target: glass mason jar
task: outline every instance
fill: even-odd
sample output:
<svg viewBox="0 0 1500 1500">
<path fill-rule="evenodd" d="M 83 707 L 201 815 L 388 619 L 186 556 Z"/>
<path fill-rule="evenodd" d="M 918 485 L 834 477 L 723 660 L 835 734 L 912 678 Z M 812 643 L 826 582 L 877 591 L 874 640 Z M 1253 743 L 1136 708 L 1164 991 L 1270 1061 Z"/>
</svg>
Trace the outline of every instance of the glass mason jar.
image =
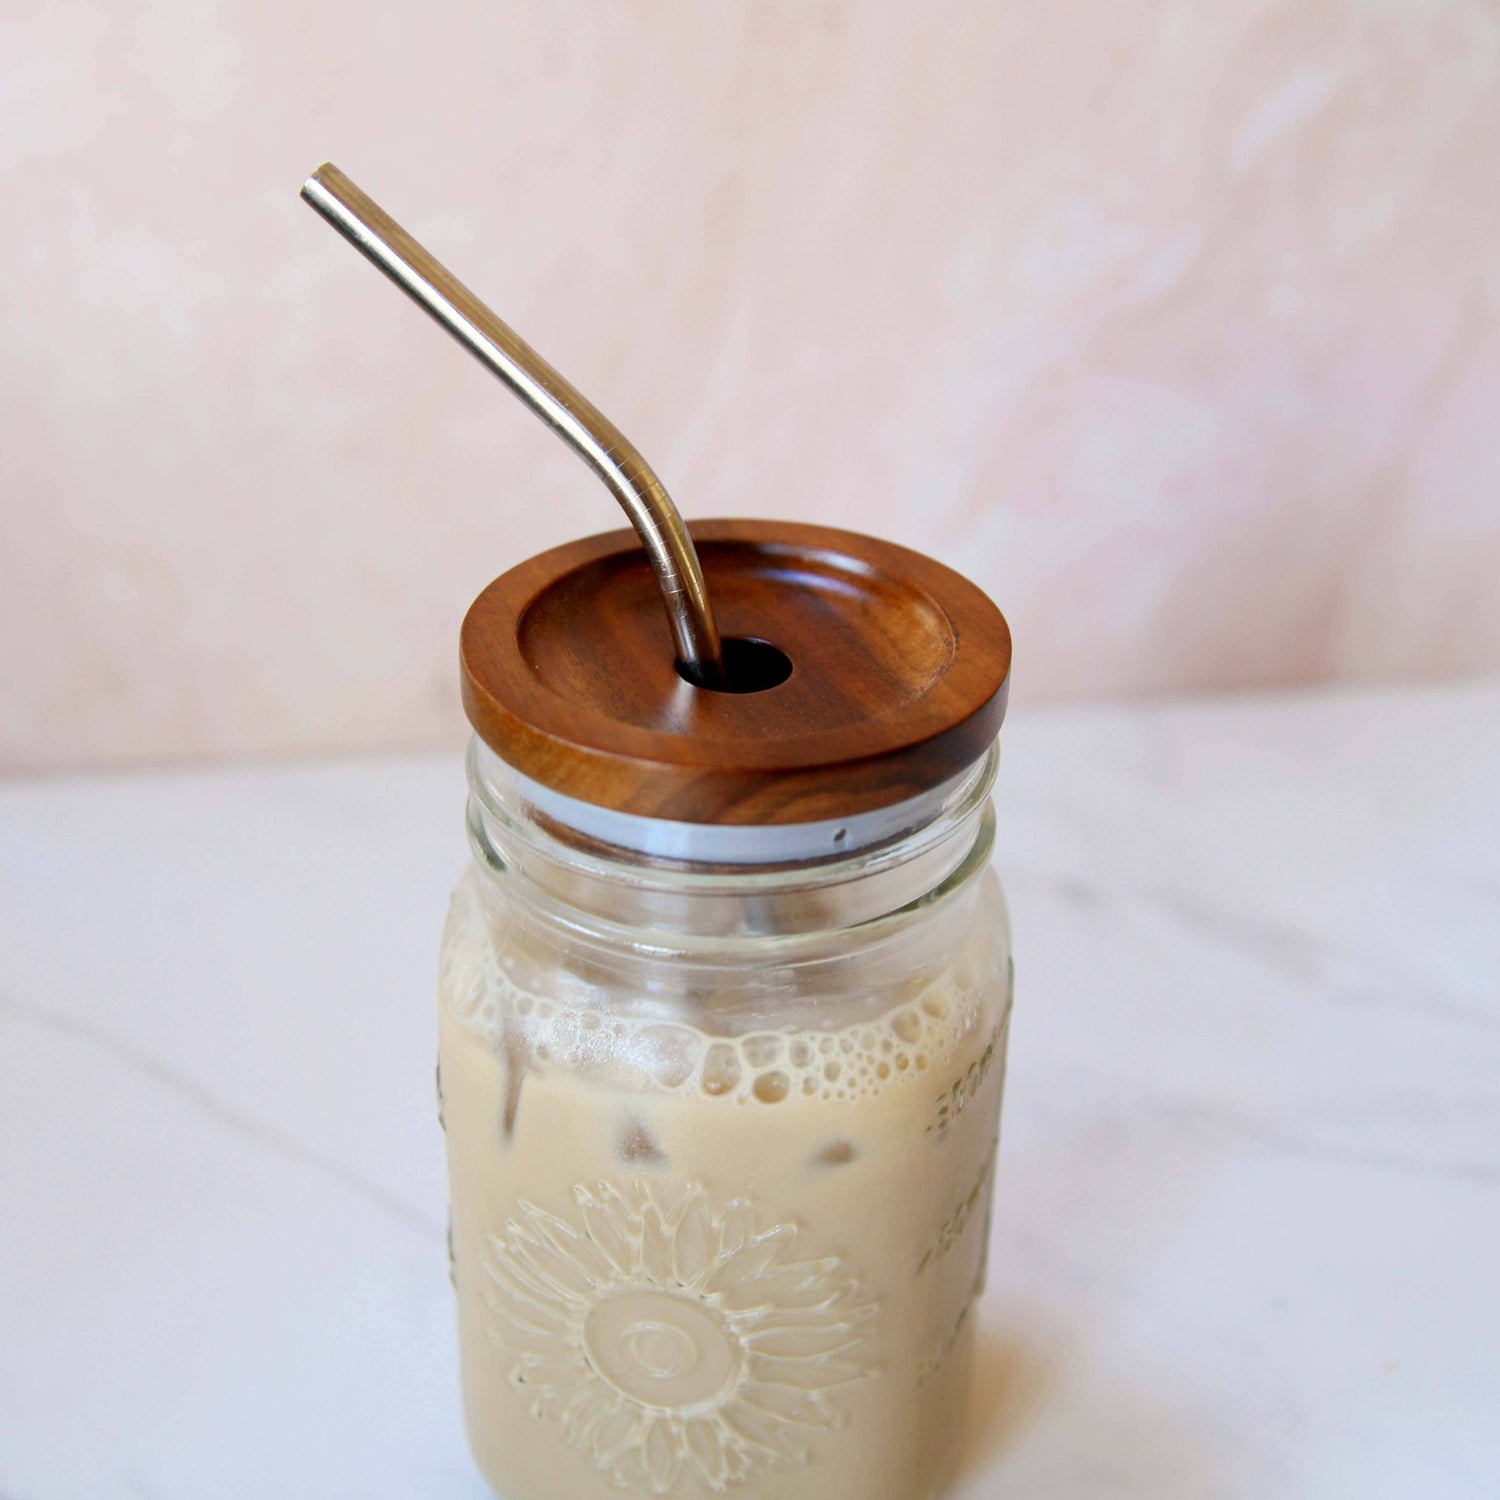
<svg viewBox="0 0 1500 1500">
<path fill-rule="evenodd" d="M 1012 984 L 1009 920 L 990 859 L 997 746 L 927 794 L 831 824 L 722 828 L 610 812 L 538 786 L 476 739 L 468 756 L 472 863 L 454 895 L 440 956 L 440 1091 L 451 1181 L 451 1248 L 469 1440 L 483 1477 L 506 1500 L 584 1500 L 618 1494 L 923 1500 L 942 1491 L 956 1458 L 973 1338 L 972 1304 L 982 1286 Z"/>
</svg>

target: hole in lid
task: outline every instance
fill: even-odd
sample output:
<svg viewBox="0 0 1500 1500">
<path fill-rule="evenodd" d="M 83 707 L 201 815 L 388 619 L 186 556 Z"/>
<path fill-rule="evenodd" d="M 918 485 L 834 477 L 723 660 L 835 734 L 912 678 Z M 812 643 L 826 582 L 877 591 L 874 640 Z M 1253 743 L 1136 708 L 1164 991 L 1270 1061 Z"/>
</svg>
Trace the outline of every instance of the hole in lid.
<svg viewBox="0 0 1500 1500">
<path fill-rule="evenodd" d="M 786 654 L 768 642 L 754 638 L 725 638 L 722 642 L 725 680 L 722 684 L 710 685 L 697 680 L 691 669 L 681 662 L 676 663 L 677 674 L 694 686 L 707 690 L 741 694 L 761 692 L 777 686 L 789 679 L 793 669 L 792 663 Z"/>
</svg>

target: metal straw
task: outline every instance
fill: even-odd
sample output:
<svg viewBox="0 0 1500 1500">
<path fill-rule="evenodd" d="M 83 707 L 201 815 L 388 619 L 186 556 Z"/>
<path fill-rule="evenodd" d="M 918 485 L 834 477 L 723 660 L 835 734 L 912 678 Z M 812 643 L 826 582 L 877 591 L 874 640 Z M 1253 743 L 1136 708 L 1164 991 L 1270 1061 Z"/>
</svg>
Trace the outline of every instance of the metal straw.
<svg viewBox="0 0 1500 1500">
<path fill-rule="evenodd" d="M 548 424 L 599 474 L 626 512 L 649 555 L 668 614 L 679 660 L 696 682 L 709 687 L 723 682 L 721 642 L 696 550 L 680 514 L 662 484 L 632 443 L 598 410 L 336 167 L 325 163 L 303 185 L 301 197 L 496 375 L 506 386 Z"/>
</svg>

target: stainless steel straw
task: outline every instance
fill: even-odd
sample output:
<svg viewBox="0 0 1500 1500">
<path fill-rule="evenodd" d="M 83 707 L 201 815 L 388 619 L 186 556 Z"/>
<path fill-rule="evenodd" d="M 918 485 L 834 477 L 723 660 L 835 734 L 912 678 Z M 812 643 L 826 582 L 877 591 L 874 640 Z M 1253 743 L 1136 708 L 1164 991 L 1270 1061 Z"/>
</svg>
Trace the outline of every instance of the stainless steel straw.
<svg viewBox="0 0 1500 1500">
<path fill-rule="evenodd" d="M 679 659 L 692 679 L 707 687 L 724 681 L 721 643 L 696 550 L 678 511 L 662 484 L 632 443 L 597 409 L 335 166 L 325 163 L 304 183 L 301 197 L 497 376 L 506 386 L 550 426 L 599 474 L 626 512 L 649 555 L 666 606 Z"/>
</svg>

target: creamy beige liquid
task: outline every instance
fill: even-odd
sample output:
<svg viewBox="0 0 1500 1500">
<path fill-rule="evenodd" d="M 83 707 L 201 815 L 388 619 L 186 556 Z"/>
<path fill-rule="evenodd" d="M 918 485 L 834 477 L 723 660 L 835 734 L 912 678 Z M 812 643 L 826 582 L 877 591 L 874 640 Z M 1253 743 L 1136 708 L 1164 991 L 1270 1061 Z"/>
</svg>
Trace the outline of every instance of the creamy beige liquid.
<svg viewBox="0 0 1500 1500">
<path fill-rule="evenodd" d="M 983 1271 L 1008 1015 L 1008 947 L 999 897 L 946 964 L 848 1025 L 835 1005 L 816 1012 L 821 1028 L 717 1036 L 679 1021 L 521 992 L 470 873 L 456 896 L 443 951 L 440 1068 L 452 1198 L 452 1239 L 468 1432 L 482 1474 L 504 1500 L 584 1500 L 627 1493 L 789 1500 L 923 1500 L 940 1492 L 955 1457 L 972 1341 L 971 1308 Z"/>
</svg>

